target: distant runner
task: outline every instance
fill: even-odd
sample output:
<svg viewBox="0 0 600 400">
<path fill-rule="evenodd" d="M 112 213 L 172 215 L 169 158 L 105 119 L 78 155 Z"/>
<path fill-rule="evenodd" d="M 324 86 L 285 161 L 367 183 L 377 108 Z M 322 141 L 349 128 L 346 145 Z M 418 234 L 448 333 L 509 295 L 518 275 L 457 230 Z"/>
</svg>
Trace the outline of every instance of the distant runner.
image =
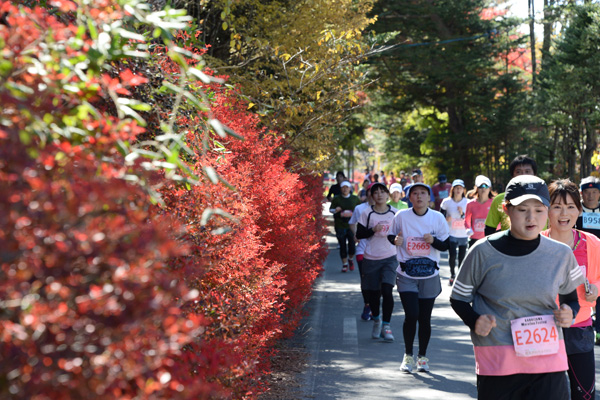
<svg viewBox="0 0 600 400">
<path fill-rule="evenodd" d="M 355 238 L 353 233 L 349 226 L 349 221 L 356 206 L 360 204 L 358 197 L 350 193 L 352 185 L 348 181 L 344 181 L 340 184 L 341 188 L 341 195 L 333 198 L 330 207 L 330 211 L 334 216 L 334 226 L 338 242 L 340 246 L 340 255 L 343 264 L 341 271 L 346 272 L 354 269 L 353 258 L 355 254 Z"/>
<path fill-rule="evenodd" d="M 365 248 L 361 271 L 361 288 L 367 292 L 368 301 L 371 311 L 373 322 L 372 338 L 376 339 L 381 338 L 388 342 L 394 341 L 390 323 L 394 306 L 393 291 L 395 280 L 395 269 L 397 265 L 395 254 L 397 249 L 387 239 L 395 215 L 398 210 L 387 204 L 389 192 L 386 185 L 382 183 L 375 183 L 370 187 L 370 192 L 374 205 L 362 211 L 357 226 L 357 238 L 365 241 Z M 382 307 L 382 315 L 380 315 L 380 303 Z M 383 297 L 383 302 L 379 301 Z"/>
<path fill-rule="evenodd" d="M 476 177 L 475 182 L 476 190 L 474 199 L 470 201 L 467 205 L 465 216 L 465 226 L 471 233 L 469 243 L 469 247 L 472 247 L 476 241 L 485 237 L 485 221 L 489 212 L 494 196 L 491 190 L 491 181 L 487 177 L 480 175 Z"/>
</svg>

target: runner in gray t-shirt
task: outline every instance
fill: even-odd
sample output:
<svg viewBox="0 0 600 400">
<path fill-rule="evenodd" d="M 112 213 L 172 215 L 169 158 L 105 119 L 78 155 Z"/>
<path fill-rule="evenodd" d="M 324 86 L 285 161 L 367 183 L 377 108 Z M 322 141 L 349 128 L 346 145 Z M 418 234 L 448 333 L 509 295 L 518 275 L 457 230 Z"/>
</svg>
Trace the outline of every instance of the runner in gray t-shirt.
<svg viewBox="0 0 600 400">
<path fill-rule="evenodd" d="M 566 376 L 567 360 L 561 327 L 569 327 L 579 308 L 576 289 L 585 280 L 570 247 L 539 235 L 546 224 L 550 199 L 545 181 L 533 176 L 524 175 L 512 179 L 507 186 L 503 208 L 512 222 L 509 230 L 497 233 L 477 242 L 465 258 L 452 289 L 451 300 L 452 307 L 471 330 L 476 363 L 478 397 L 488 399 L 565 399 L 569 397 Z M 560 307 L 555 302 L 559 295 Z"/>
</svg>

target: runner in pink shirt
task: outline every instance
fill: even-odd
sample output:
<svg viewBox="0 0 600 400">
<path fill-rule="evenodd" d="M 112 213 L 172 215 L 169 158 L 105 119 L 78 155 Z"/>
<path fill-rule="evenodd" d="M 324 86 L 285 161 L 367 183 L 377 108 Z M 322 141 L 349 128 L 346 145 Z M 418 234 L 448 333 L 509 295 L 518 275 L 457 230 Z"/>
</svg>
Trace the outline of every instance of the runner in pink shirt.
<svg viewBox="0 0 600 400">
<path fill-rule="evenodd" d="M 478 175 L 475 180 L 476 191 L 475 198 L 468 203 L 466 207 L 465 218 L 465 227 L 473 233 L 470 234 L 469 249 L 478 240 L 485 237 L 485 223 L 494 195 L 491 189 L 491 181 L 486 177 L 482 175 Z"/>
</svg>

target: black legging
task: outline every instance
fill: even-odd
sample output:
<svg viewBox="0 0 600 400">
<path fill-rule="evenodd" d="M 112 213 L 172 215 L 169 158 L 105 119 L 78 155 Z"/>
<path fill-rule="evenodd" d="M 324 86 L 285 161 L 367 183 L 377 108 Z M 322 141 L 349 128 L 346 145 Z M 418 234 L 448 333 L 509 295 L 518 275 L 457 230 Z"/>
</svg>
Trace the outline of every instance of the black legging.
<svg viewBox="0 0 600 400">
<path fill-rule="evenodd" d="M 403 333 L 405 345 L 405 353 L 413 356 L 413 344 L 417 328 L 417 321 L 419 325 L 418 337 L 419 339 L 419 356 L 425 356 L 428 345 L 431 335 L 431 317 L 434 304 L 436 298 L 419 299 L 417 292 L 401 292 L 400 297 L 405 313 L 405 318 L 403 326 Z"/>
<path fill-rule="evenodd" d="M 568 355 L 568 362 L 569 366 L 568 373 L 571 391 L 571 400 L 593 400 L 595 397 L 595 367 L 594 350 L 584 353 Z"/>
<path fill-rule="evenodd" d="M 449 263 L 451 275 L 453 278 L 455 275 L 456 259 L 457 251 L 456 247 L 457 247 L 455 242 L 450 241 L 450 245 L 448 250 L 449 254 Z M 466 255 L 467 246 L 458 246 L 458 262 L 459 268 Z"/>
<path fill-rule="evenodd" d="M 336 237 L 340 246 L 340 257 L 343 259 L 348 257 L 352 258 L 355 254 L 356 250 L 355 249 L 355 243 L 354 234 L 351 229 L 336 228 Z"/>
<path fill-rule="evenodd" d="M 369 304 L 368 290 L 361 289 L 361 292 L 363 299 L 365 305 Z M 363 277 L 362 276 L 362 269 L 363 259 L 358 260 L 358 255 L 357 257 L 357 263 L 359 272 L 359 276 Z"/>
<path fill-rule="evenodd" d="M 374 318 L 380 315 L 380 303 L 382 306 L 382 322 L 390 322 L 394 306 L 393 293 L 393 285 L 385 283 L 381 283 L 381 290 L 370 290 L 366 291 L 369 305 L 371 309 L 372 314 Z M 382 304 L 380 302 L 380 298 L 384 298 Z"/>
</svg>

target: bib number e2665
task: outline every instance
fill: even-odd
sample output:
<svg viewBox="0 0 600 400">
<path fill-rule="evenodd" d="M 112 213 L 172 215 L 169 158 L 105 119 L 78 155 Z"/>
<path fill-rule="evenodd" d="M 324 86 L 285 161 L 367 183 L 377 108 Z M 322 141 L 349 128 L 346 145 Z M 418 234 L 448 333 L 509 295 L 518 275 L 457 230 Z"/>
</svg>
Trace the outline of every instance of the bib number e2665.
<svg viewBox="0 0 600 400">
<path fill-rule="evenodd" d="M 422 237 L 407 237 L 407 251 L 410 255 L 415 256 L 426 256 L 430 254 L 431 248 L 430 244 L 425 242 Z"/>
</svg>

